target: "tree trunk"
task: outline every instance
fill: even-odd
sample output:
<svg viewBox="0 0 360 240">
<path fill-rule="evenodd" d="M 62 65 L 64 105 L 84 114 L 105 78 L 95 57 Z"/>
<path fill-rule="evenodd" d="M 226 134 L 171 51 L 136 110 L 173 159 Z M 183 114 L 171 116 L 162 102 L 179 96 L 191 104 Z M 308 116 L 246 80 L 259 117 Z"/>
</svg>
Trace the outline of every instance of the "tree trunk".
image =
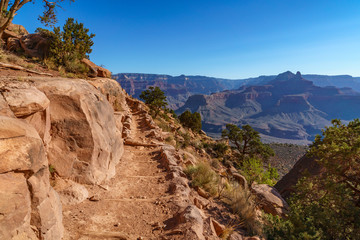
<svg viewBox="0 0 360 240">
<path fill-rule="evenodd" d="M 2 6 L 0 20 L 0 38 L 1 38 L 5 30 L 10 24 L 11 23 L 15 13 L 18 9 L 20 1 L 21 0 L 15 0 L 15 1 L 11 6 L 9 13 L 6 17 L 4 16 L 3 15 L 2 11 L 7 10 L 9 1 L 7 0 L 1 0 L 0 5 Z"/>
</svg>

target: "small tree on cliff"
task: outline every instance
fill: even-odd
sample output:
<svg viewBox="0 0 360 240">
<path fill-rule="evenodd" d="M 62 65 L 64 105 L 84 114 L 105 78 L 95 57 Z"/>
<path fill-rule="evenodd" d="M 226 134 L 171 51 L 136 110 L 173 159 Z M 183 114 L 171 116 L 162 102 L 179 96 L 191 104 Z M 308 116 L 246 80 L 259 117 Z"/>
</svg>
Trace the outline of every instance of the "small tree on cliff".
<svg viewBox="0 0 360 240">
<path fill-rule="evenodd" d="M 188 110 L 184 111 L 179 117 L 179 119 L 182 125 L 191 129 L 196 132 L 200 132 L 202 127 L 201 121 L 201 117 L 200 113 L 196 112 L 192 113 Z"/>
<path fill-rule="evenodd" d="M 227 138 L 233 144 L 234 144 L 240 155 L 241 161 L 247 156 L 253 157 L 252 156 L 258 155 L 265 159 L 269 157 L 274 155 L 274 152 L 269 146 L 265 145 L 261 142 L 259 132 L 255 131 L 250 125 L 244 125 L 241 130 L 238 126 L 232 124 L 227 124 L 225 129 L 222 133 L 222 137 Z"/>
<path fill-rule="evenodd" d="M 159 113 L 161 109 L 167 106 L 166 97 L 164 93 L 159 87 L 155 87 L 155 88 L 151 86 L 150 88 L 146 90 L 141 93 L 139 97 L 147 104 L 154 113 L 154 118 L 156 118 Z"/>
<path fill-rule="evenodd" d="M 6 0 L 0 0 L 0 38 L 4 31 L 10 24 L 17 13 L 25 4 L 30 3 L 35 3 L 35 0 L 12 0 L 14 1 Z M 44 9 L 43 15 L 39 16 L 40 21 L 47 26 L 51 26 L 57 22 L 56 12 L 56 8 L 58 7 L 60 3 L 66 0 L 42 0 L 43 5 Z M 75 2 L 75 0 L 68 0 L 71 2 Z"/>
<path fill-rule="evenodd" d="M 71 69 L 71 65 L 77 65 L 81 59 L 85 58 L 89 58 L 88 54 L 92 52 L 91 46 L 92 47 L 94 43 L 92 39 L 96 34 L 89 34 L 89 29 L 84 27 L 83 23 L 79 23 L 72 18 L 68 18 L 61 32 L 60 27 L 55 27 L 53 32 L 45 29 L 38 28 L 36 31 L 43 35 L 50 40 L 50 44 L 49 53 L 47 57 L 54 61 L 56 65 L 61 65 L 66 67 L 66 69 Z"/>
<path fill-rule="evenodd" d="M 241 169 L 242 174 L 246 177 L 250 184 L 255 181 L 258 183 L 263 183 L 271 185 L 275 184 L 279 176 L 276 169 L 269 165 L 266 170 L 264 169 L 263 160 L 268 158 L 274 155 L 274 151 L 270 147 L 266 145 L 261 142 L 259 132 L 255 131 L 250 125 L 245 125 L 240 128 L 233 124 L 227 124 L 225 130 L 223 130 L 222 135 L 223 137 L 228 139 L 236 148 L 237 152 L 239 156 L 236 160 L 238 161 L 236 165 Z"/>
</svg>

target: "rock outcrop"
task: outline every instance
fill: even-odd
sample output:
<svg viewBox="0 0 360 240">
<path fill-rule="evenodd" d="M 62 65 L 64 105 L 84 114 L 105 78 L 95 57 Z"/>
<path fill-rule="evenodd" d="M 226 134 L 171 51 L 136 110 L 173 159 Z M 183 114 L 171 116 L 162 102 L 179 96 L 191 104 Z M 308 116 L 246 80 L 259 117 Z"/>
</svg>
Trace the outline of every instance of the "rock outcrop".
<svg viewBox="0 0 360 240">
<path fill-rule="evenodd" d="M 59 198 L 57 194 L 50 185 L 49 178 L 48 162 L 46 158 L 44 145 L 37 132 L 33 127 L 22 120 L 4 116 L 0 116 L 0 156 L 1 160 L 0 167 L 0 210 L 2 217 L 0 220 L 0 239 L 24 238 L 35 239 L 38 237 L 42 239 L 61 239 L 63 231 L 61 206 Z"/>
<path fill-rule="evenodd" d="M 108 79 L 96 79 L 91 86 L 86 80 L 78 80 L 46 78 L 34 78 L 29 81 L 15 81 L 4 79 L 0 80 L 0 217 L 0 239 L 62 239 L 63 235 L 62 212 L 62 207 L 58 193 L 50 185 L 50 178 L 49 165 L 62 179 L 58 183 L 57 189 L 64 204 L 75 204 L 84 200 L 88 197 L 86 188 L 78 183 L 99 184 L 115 175 L 115 166 L 119 161 L 123 153 L 123 141 L 121 137 L 122 121 L 117 122 L 115 117 L 113 108 L 126 108 L 124 91 L 115 81 Z M 60 182 L 66 183 L 61 186 Z"/>
<path fill-rule="evenodd" d="M 89 69 L 90 70 L 89 75 L 91 77 L 98 77 L 107 78 L 111 78 L 111 72 L 109 70 L 102 67 L 98 66 L 89 60 L 85 58 L 80 61 L 85 64 Z"/>
<path fill-rule="evenodd" d="M 315 176 L 319 175 L 322 171 L 323 170 L 321 166 L 317 163 L 315 159 L 306 155 L 305 155 L 300 159 L 299 159 L 291 170 L 277 182 L 275 186 L 274 186 L 285 199 L 289 197 L 295 190 L 295 187 L 298 181 L 305 175 Z"/>
<path fill-rule="evenodd" d="M 279 216 L 283 217 L 287 214 L 289 210 L 289 206 L 286 202 L 277 191 L 276 189 L 268 185 L 264 184 L 254 184 L 251 188 L 251 190 L 254 194 L 258 203 L 259 207 L 267 213 L 269 213 L 275 216 Z"/>
<path fill-rule="evenodd" d="M 60 176 L 74 180 L 81 183 L 99 184 L 115 175 L 115 165 L 119 162 L 122 151 L 120 133 L 116 127 L 113 110 L 111 106 L 104 95 L 103 95 L 87 82 L 83 80 L 54 79 L 50 81 L 38 81 L 35 83 L 38 89 L 45 93 L 50 100 L 51 134 L 52 139 L 48 147 L 48 154 L 49 162 L 53 165 Z"/>
</svg>

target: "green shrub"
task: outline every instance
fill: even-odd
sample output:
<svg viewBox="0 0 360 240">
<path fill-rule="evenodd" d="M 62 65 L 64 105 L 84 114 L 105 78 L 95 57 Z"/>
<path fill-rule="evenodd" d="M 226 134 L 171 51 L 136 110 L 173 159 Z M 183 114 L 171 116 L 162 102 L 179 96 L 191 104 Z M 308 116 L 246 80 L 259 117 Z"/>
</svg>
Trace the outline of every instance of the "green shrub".
<svg viewBox="0 0 360 240">
<path fill-rule="evenodd" d="M 167 104 L 165 93 L 158 87 L 154 87 L 150 86 L 149 89 L 146 90 L 141 93 L 139 97 L 140 97 L 140 99 L 144 100 L 145 104 L 147 104 L 153 113 L 155 119 L 157 117 L 160 112 L 161 109 L 166 109 Z"/>
<path fill-rule="evenodd" d="M 276 182 L 279 177 L 279 175 L 277 172 L 276 168 L 272 168 L 269 164 L 268 169 L 269 170 L 264 170 L 264 168 L 263 163 L 261 159 L 256 157 L 252 157 L 245 160 L 244 159 L 242 166 L 240 167 L 241 171 L 246 178 L 249 182 L 250 184 L 254 182 L 256 182 L 259 184 L 267 184 L 271 186 L 273 186 Z"/>
<path fill-rule="evenodd" d="M 287 220 L 270 218 L 267 229 L 268 239 L 275 239 L 312 239 L 359 239 L 360 233 L 360 163 L 359 159 L 360 153 L 360 121 L 356 118 L 347 125 L 343 124 L 340 120 L 332 120 L 332 126 L 324 128 L 322 136 L 318 135 L 309 150 L 308 157 L 315 159 L 322 169 L 321 174 L 314 176 L 307 175 L 300 179 L 295 188 L 295 192 L 290 199 L 289 203 L 291 210 Z"/>
<path fill-rule="evenodd" d="M 84 58 L 88 58 L 88 56 L 92 51 L 93 42 L 92 39 L 95 35 L 93 34 L 89 34 L 89 29 L 85 28 L 84 27 L 83 23 L 79 23 L 72 18 L 68 18 L 64 26 L 63 27 L 63 31 L 60 30 L 60 27 L 56 27 L 51 31 L 44 29 L 39 28 L 35 30 L 50 40 L 50 45 L 48 55 L 45 57 L 48 58 L 52 61 L 58 66 L 63 66 L 68 72 L 77 73 L 86 73 L 89 69 L 80 61 Z"/>
<path fill-rule="evenodd" d="M 173 109 L 170 109 L 169 111 L 174 119 L 177 119 L 178 118 L 177 115 Z"/>
<path fill-rule="evenodd" d="M 228 149 L 229 148 L 227 144 L 221 142 L 217 142 L 217 143 L 212 144 L 212 148 L 218 156 L 219 157 L 225 156 L 224 155 Z"/>
<path fill-rule="evenodd" d="M 222 132 L 222 137 L 228 139 L 234 146 L 240 156 L 239 161 L 243 161 L 247 157 L 260 156 L 261 158 L 266 159 L 270 157 L 270 156 L 274 156 L 274 152 L 269 146 L 262 143 L 259 132 L 255 131 L 250 125 L 245 125 L 240 128 L 233 124 L 227 124 L 225 129 Z"/>
<path fill-rule="evenodd" d="M 201 122 L 201 116 L 199 112 L 192 113 L 188 110 L 184 111 L 179 117 L 180 123 L 185 127 L 187 127 L 191 129 L 195 132 L 200 132 L 201 130 L 202 125 Z"/>
</svg>

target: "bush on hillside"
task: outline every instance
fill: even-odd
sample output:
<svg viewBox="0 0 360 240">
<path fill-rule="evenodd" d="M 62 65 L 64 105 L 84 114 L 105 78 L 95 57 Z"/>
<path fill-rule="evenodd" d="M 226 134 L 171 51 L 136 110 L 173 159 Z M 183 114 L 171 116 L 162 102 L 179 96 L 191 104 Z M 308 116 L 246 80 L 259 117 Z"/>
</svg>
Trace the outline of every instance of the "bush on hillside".
<svg viewBox="0 0 360 240">
<path fill-rule="evenodd" d="M 234 145 L 237 150 L 240 157 L 240 162 L 244 160 L 247 157 L 259 156 L 264 159 L 266 159 L 274 155 L 274 152 L 269 146 L 262 143 L 260 137 L 259 132 L 255 131 L 250 125 L 245 125 L 240 128 L 233 124 L 227 124 L 225 129 L 222 133 L 222 137 L 227 139 Z"/>
<path fill-rule="evenodd" d="M 189 166 L 185 171 L 185 172 L 191 180 L 191 185 L 194 187 L 200 187 L 207 191 L 208 192 L 213 196 L 217 194 L 217 189 L 219 181 L 218 175 L 212 170 L 211 166 L 206 163 L 202 162 L 194 166 Z"/>
<path fill-rule="evenodd" d="M 72 18 L 68 18 L 63 28 L 62 32 L 60 27 L 56 27 L 51 31 L 44 29 L 39 28 L 35 30 L 44 36 L 49 39 L 50 43 L 49 50 L 47 58 L 48 58 L 58 66 L 64 67 L 68 72 L 79 73 L 84 73 L 88 71 L 87 67 L 80 61 L 84 58 L 89 58 L 89 55 L 92 51 L 91 46 L 92 48 L 93 44 L 92 38 L 95 37 L 95 34 L 89 34 L 89 29 L 84 27 L 83 23 L 79 23 Z"/>
<path fill-rule="evenodd" d="M 191 129 L 195 132 L 200 132 L 202 127 L 201 121 L 201 117 L 200 113 L 196 112 L 192 113 L 188 110 L 184 111 L 179 117 L 180 123 L 185 127 L 187 127 Z"/>
<path fill-rule="evenodd" d="M 317 176 L 306 176 L 301 179 L 296 186 L 296 191 L 290 200 L 291 211 L 287 220 L 270 218 L 269 222 L 269 226 L 267 230 L 269 239 L 306 239 L 358 239 L 360 235 L 360 144 L 360 121 L 357 119 L 346 125 L 339 120 L 332 120 L 332 126 L 324 128 L 322 136 L 318 135 L 311 146 L 308 154 L 315 159 L 323 169 L 322 173 Z"/>
<path fill-rule="evenodd" d="M 258 222 L 256 214 L 256 206 L 254 197 L 248 189 L 245 189 L 241 186 L 232 182 L 228 187 L 225 192 L 225 202 L 229 205 L 231 209 L 234 213 L 239 215 L 242 220 L 242 222 L 248 231 L 248 233 L 259 235 L 262 235 L 262 228 L 260 222 Z"/>
<path fill-rule="evenodd" d="M 279 177 L 279 175 L 276 168 L 274 168 L 269 165 L 267 170 L 264 169 L 263 162 L 260 158 L 256 157 L 252 157 L 245 160 L 240 168 L 242 173 L 246 178 L 251 185 L 254 181 L 255 182 L 259 184 L 267 184 L 271 186 L 275 185 Z"/>
<path fill-rule="evenodd" d="M 145 104 L 147 104 L 151 110 L 154 116 L 154 118 L 156 118 L 160 112 L 160 110 L 165 108 L 168 104 L 166 100 L 166 98 L 165 94 L 159 87 L 155 87 L 151 86 L 150 88 L 146 90 L 141 93 L 139 97 L 140 97 L 140 99 L 144 100 Z"/>
</svg>

